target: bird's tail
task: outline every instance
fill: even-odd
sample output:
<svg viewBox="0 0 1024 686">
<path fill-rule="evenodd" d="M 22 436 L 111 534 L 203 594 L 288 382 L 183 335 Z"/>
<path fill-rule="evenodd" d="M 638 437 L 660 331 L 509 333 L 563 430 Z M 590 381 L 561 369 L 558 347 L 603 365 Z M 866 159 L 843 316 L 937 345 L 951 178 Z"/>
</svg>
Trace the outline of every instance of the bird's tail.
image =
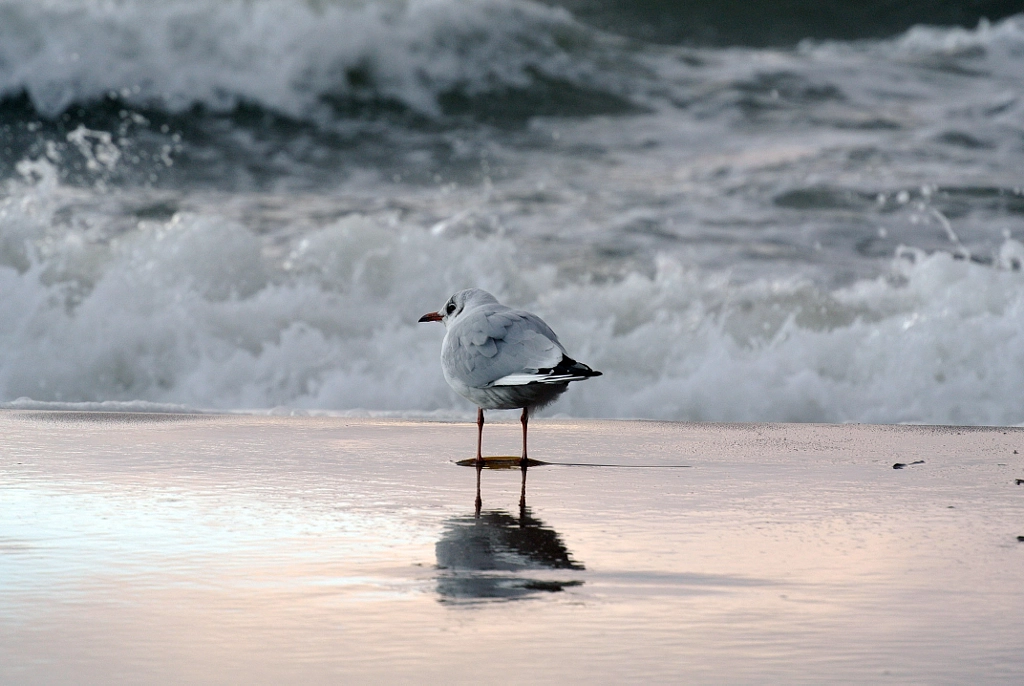
<svg viewBox="0 0 1024 686">
<path fill-rule="evenodd" d="M 602 372 L 594 370 L 586 364 L 576 361 L 563 354 L 563 357 L 559 364 L 549 370 L 539 370 L 539 372 L 546 372 L 553 375 L 567 375 L 581 379 L 597 376 L 601 376 Z"/>
<path fill-rule="evenodd" d="M 562 361 L 553 368 L 539 369 L 535 373 L 531 372 L 516 373 L 501 378 L 493 382 L 493 386 L 509 386 L 539 384 L 565 384 L 572 381 L 583 380 L 591 377 L 603 375 L 601 371 L 596 371 L 584 364 L 563 355 Z"/>
</svg>

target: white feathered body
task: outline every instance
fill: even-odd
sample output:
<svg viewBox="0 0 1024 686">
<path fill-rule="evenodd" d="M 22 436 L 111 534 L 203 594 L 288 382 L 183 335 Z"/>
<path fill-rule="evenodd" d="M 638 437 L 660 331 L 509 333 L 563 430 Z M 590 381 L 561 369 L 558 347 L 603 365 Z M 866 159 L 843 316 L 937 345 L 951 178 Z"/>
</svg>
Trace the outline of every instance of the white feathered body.
<svg viewBox="0 0 1024 686">
<path fill-rule="evenodd" d="M 601 374 L 568 357 L 558 338 L 548 325 L 536 315 L 502 305 L 490 294 L 477 288 L 457 293 L 450 302 L 462 307 L 445 319 L 446 331 L 441 350 L 442 369 L 445 379 L 455 391 L 483 409 L 535 409 L 550 403 L 566 390 L 570 382 Z"/>
</svg>

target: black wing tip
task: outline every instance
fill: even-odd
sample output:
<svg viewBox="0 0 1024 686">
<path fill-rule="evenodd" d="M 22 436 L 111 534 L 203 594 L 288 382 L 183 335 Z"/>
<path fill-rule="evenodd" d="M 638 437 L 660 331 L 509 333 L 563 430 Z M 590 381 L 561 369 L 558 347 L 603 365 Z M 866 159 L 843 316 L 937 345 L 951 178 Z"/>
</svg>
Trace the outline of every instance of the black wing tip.
<svg viewBox="0 0 1024 686">
<path fill-rule="evenodd" d="M 587 365 L 579 362 L 563 354 L 563 358 L 554 368 L 537 370 L 540 372 L 555 375 L 571 375 L 585 378 L 604 375 L 602 372 L 594 370 Z"/>
</svg>

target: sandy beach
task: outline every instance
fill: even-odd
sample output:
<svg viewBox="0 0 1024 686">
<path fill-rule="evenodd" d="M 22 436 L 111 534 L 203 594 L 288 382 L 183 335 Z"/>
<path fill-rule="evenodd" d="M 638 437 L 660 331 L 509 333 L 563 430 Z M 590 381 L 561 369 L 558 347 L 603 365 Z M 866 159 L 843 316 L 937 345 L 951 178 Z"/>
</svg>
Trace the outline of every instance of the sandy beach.
<svg viewBox="0 0 1024 686">
<path fill-rule="evenodd" d="M 1007 428 L 538 420 L 531 427 L 531 456 L 542 461 L 616 466 L 538 466 L 527 471 L 525 508 L 521 506 L 522 471 L 485 469 L 480 474 L 482 506 L 475 512 L 477 470 L 454 464 L 472 454 L 476 428 L 470 423 L 232 415 L 179 415 L 6 411 L 0 422 L 0 684 L 537 683 L 793 683 L 1004 684 L 1024 681 L 1024 542 L 1023 429 Z M 485 435 L 485 454 L 514 454 L 519 424 L 494 418 Z"/>
</svg>

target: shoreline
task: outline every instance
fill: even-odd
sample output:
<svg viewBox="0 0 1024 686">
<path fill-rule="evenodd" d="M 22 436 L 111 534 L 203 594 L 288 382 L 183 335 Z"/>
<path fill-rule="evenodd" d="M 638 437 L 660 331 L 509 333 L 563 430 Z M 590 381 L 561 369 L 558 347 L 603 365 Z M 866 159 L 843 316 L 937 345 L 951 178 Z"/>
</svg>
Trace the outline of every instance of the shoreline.
<svg viewBox="0 0 1024 686">
<path fill-rule="evenodd" d="M 475 410 L 458 411 L 440 410 L 433 411 L 375 410 L 314 410 L 290 408 L 209 409 L 157 404 L 153 404 L 165 409 L 129 409 L 137 401 L 125 402 L 114 401 L 71 403 L 56 403 L 33 401 L 22 406 L 15 406 L 15 402 L 0 403 L 0 416 L 34 413 L 81 415 L 129 415 L 281 418 L 419 422 L 426 423 L 475 423 Z M 816 427 L 917 427 L 935 429 L 985 430 L 992 429 L 1012 429 L 1024 431 L 1024 424 L 943 424 L 908 422 L 890 423 L 856 422 L 742 421 L 675 420 L 639 417 L 574 417 L 565 415 L 531 416 L 530 421 L 542 423 L 606 422 L 639 423 L 696 426 L 717 426 L 726 428 L 799 426 Z M 518 423 L 518 410 L 487 410 L 487 424 Z"/>
</svg>

